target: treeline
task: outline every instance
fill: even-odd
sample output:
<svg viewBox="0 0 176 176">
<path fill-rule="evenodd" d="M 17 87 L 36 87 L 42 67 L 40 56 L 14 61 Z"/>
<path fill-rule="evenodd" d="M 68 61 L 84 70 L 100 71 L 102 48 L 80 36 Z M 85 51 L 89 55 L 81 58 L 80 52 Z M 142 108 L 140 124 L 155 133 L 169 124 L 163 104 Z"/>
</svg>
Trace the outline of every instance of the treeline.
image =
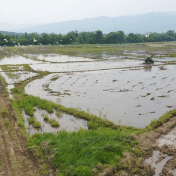
<svg viewBox="0 0 176 176">
<path fill-rule="evenodd" d="M 42 33 L 44 34 L 32 33 L 25 33 L 21 35 L 13 35 L 7 34 L 9 35 L 4 35 L 0 32 L 0 46 L 4 46 L 4 45 L 8 46 L 21 45 L 33 45 L 60 44 L 112 44 L 131 43 L 152 42 L 172 41 L 176 41 L 176 33 L 172 30 L 170 30 L 165 33 L 149 33 L 148 35 L 140 34 L 129 33 L 128 35 L 125 35 L 123 31 L 111 32 L 107 34 L 103 34 L 101 30 L 98 30 L 94 32 L 82 32 L 78 33 L 77 31 L 73 31 L 66 34 L 67 35 L 58 34 L 50 33 L 52 34 Z"/>
</svg>

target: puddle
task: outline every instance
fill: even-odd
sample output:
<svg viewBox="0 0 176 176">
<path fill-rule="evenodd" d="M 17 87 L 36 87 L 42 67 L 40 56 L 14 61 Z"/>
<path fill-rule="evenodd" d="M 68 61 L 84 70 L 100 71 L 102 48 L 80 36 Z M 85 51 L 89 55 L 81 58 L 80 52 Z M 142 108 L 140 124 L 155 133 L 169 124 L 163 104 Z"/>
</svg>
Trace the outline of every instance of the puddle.
<svg viewBox="0 0 176 176">
<path fill-rule="evenodd" d="M 5 79 L 7 83 L 8 84 L 12 84 L 25 80 L 29 78 L 37 75 L 37 73 L 30 72 L 26 71 L 18 71 L 16 72 L 1 72 L 1 74 Z"/>
<path fill-rule="evenodd" d="M 30 58 L 35 57 L 39 58 L 37 59 L 53 62 L 77 62 L 94 61 L 94 59 L 85 58 L 81 57 L 77 57 L 65 55 L 55 54 L 29 54 L 26 56 L 32 57 Z"/>
<path fill-rule="evenodd" d="M 56 72 L 62 72 L 79 71 L 85 71 L 90 70 L 90 71 L 94 70 L 111 69 L 129 67 L 134 67 L 139 66 L 143 67 L 145 65 L 141 64 L 141 61 L 137 60 L 121 59 L 117 59 L 119 60 L 103 60 L 91 62 L 70 63 L 52 64 L 53 63 L 48 64 L 44 64 L 30 65 L 31 68 L 35 70 L 45 71 Z"/>
<path fill-rule="evenodd" d="M 176 148 L 176 128 L 174 128 L 174 129 L 167 134 L 168 135 L 163 135 L 162 137 L 157 140 L 157 145 L 158 143 L 159 147 L 161 147 L 166 144 L 172 146 L 174 148 Z"/>
<path fill-rule="evenodd" d="M 13 99 L 13 95 L 11 93 L 11 89 L 15 88 L 14 87 L 14 85 L 7 85 L 7 89 L 9 93 L 9 98 Z"/>
<path fill-rule="evenodd" d="M 56 133 L 62 130 L 65 130 L 69 132 L 77 131 L 81 128 L 86 129 L 88 129 L 87 123 L 88 122 L 82 119 L 75 118 L 74 116 L 66 114 L 62 114 L 61 117 L 57 117 L 56 115 L 56 111 L 53 112 L 55 113 L 49 114 L 47 111 L 39 109 L 35 109 L 37 110 L 34 113 L 34 115 L 35 119 L 41 123 L 41 129 L 36 129 L 31 125 L 29 125 L 28 120 L 27 120 L 29 116 L 25 114 L 24 109 L 22 112 L 24 119 L 24 121 L 26 128 L 28 134 L 31 135 L 38 132 L 38 133 L 51 132 Z M 51 125 L 47 122 L 44 121 L 44 115 L 48 114 L 49 119 L 54 119 L 58 122 L 60 123 L 60 127 L 56 128 L 51 127 Z"/>
<path fill-rule="evenodd" d="M 160 174 L 161 172 L 162 174 L 162 170 L 167 161 L 171 159 L 172 158 L 174 157 L 172 156 L 163 155 L 158 151 L 154 151 L 153 154 L 153 156 L 147 159 L 146 160 L 145 162 L 149 164 L 153 167 L 155 168 L 155 176 L 159 176 Z"/>
<path fill-rule="evenodd" d="M 14 56 L 8 57 L 0 58 L 0 65 L 10 65 L 25 64 L 34 64 L 43 63 L 39 61 L 35 61 L 31 59 L 27 58 L 17 55 L 12 55 Z"/>
<path fill-rule="evenodd" d="M 172 88 L 175 87 L 175 83 L 174 79 L 176 74 L 176 65 L 167 65 L 165 70 L 160 70 L 158 66 L 152 67 L 149 72 L 144 69 L 137 70 L 121 69 L 116 69 L 99 71 L 83 72 L 79 72 L 70 74 L 66 73 L 51 74 L 39 80 L 34 80 L 25 87 L 25 93 L 55 102 L 59 100 L 61 104 L 67 107 L 80 108 L 85 111 L 94 114 L 98 116 L 105 117 L 116 124 L 129 125 L 136 127 L 142 128 L 150 124 L 151 120 L 157 119 L 167 111 L 172 109 L 168 107 L 176 108 L 175 100 L 176 98 L 176 90 Z M 56 79 L 52 78 L 56 77 Z"/>
</svg>

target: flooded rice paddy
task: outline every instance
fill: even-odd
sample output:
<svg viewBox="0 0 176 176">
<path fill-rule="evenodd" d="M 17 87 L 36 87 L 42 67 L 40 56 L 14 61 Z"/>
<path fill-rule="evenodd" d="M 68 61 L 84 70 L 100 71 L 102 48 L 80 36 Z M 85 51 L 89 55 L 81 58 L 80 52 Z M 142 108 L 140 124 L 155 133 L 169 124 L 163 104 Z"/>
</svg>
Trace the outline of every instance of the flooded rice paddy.
<svg viewBox="0 0 176 176">
<path fill-rule="evenodd" d="M 103 60 L 91 62 L 82 62 L 64 63 L 60 63 L 62 64 L 56 63 L 49 63 L 42 64 L 30 65 L 32 69 L 36 70 L 54 72 L 63 72 L 84 71 L 104 70 L 111 69 L 123 68 L 130 67 L 138 67 L 142 66 L 141 63 L 141 61 L 135 60 L 129 60 L 131 61 L 124 59 L 120 59 L 116 60 Z"/>
<path fill-rule="evenodd" d="M 64 55 L 56 54 L 44 54 L 46 55 L 42 54 L 37 54 L 39 55 L 35 54 L 28 54 L 27 56 L 31 58 L 35 57 L 36 58 L 43 61 L 55 62 L 59 62 L 57 63 L 62 62 L 60 63 L 65 62 L 78 62 L 83 61 L 81 62 L 85 61 L 83 62 L 88 61 L 93 61 L 93 59 L 78 57 Z"/>
<path fill-rule="evenodd" d="M 43 55 L 28 55 L 28 57 L 36 57 L 40 60 L 34 60 L 20 56 L 15 55 L 10 58 L 5 58 L 0 61 L 0 65 L 15 64 L 30 64 L 30 67 L 34 70 L 47 71 L 51 72 L 51 74 L 40 79 L 35 80 L 27 84 L 25 88 L 25 93 L 31 95 L 41 97 L 39 98 L 50 100 L 54 102 L 59 103 L 67 107 L 74 107 L 96 115 L 108 119 L 116 124 L 131 126 L 142 128 L 150 124 L 151 120 L 157 119 L 167 111 L 176 108 L 175 100 L 176 98 L 176 90 L 175 86 L 176 78 L 176 65 L 164 65 L 163 61 L 170 61 L 169 58 L 162 58 L 161 60 L 158 58 L 154 65 L 144 65 L 142 60 L 124 59 L 120 59 L 116 57 L 109 57 L 109 59 L 103 59 L 97 60 L 86 58 L 56 55 L 57 54 L 49 55 Z M 1 72 L 9 84 L 13 84 L 15 82 L 6 77 L 5 73 Z M 25 72 L 18 72 L 21 77 L 21 81 L 28 78 L 24 77 Z M 28 76 L 34 76 L 35 74 L 31 72 Z M 172 61 L 175 61 L 176 59 L 172 57 Z M 64 116 L 63 119 L 69 118 Z M 50 63 L 52 62 L 59 62 L 57 63 Z M 143 54 L 141 50 L 140 54 Z M 48 126 L 45 123 L 44 126 Z M 84 128 L 84 125 L 80 126 Z M 24 124 L 28 125 L 27 122 Z M 67 128 L 63 126 L 62 128 Z M 80 128 L 76 126 L 75 128 Z"/>
<path fill-rule="evenodd" d="M 99 71 L 82 72 L 72 73 L 51 74 L 39 80 L 35 80 L 26 86 L 25 92 L 29 94 L 57 102 L 58 98 L 61 104 L 67 107 L 81 108 L 83 110 L 99 116 L 105 117 L 117 124 L 119 124 L 119 120 L 123 125 L 130 125 L 142 128 L 149 124 L 152 120 L 157 118 L 176 106 L 175 103 L 176 94 L 175 83 L 176 65 L 172 65 L 170 66 L 163 66 L 164 70 L 161 70 L 160 66 L 153 66 L 152 68 L 124 69 L 114 69 Z"/>
<path fill-rule="evenodd" d="M 22 71 L 8 72 L 2 72 L 1 70 L 1 74 L 6 80 L 7 84 L 12 84 L 17 83 L 21 81 L 25 80 L 29 78 L 37 75 L 37 73 L 30 72 L 26 71 Z"/>
<path fill-rule="evenodd" d="M 1 58 L 0 61 L 0 65 L 10 65 L 25 64 L 37 64 L 41 62 L 39 61 L 37 61 L 30 59 L 17 55 L 11 55 L 13 56 Z"/>
</svg>

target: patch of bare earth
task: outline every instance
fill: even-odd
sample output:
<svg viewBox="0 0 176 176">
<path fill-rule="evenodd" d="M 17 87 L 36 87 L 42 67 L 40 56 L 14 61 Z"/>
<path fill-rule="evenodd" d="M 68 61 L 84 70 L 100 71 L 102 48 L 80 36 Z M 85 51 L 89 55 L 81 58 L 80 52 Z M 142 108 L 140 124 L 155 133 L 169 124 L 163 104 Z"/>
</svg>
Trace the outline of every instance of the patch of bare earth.
<svg viewBox="0 0 176 176">
<path fill-rule="evenodd" d="M 25 138 L 20 132 L 20 130 L 17 124 L 17 121 L 15 116 L 13 112 L 12 106 L 9 100 L 8 100 L 4 91 L 1 83 L 0 88 L 0 176 L 35 176 L 39 175 L 38 170 L 38 165 L 37 161 L 30 150 L 26 147 L 25 148 L 26 143 L 26 139 Z"/>
</svg>

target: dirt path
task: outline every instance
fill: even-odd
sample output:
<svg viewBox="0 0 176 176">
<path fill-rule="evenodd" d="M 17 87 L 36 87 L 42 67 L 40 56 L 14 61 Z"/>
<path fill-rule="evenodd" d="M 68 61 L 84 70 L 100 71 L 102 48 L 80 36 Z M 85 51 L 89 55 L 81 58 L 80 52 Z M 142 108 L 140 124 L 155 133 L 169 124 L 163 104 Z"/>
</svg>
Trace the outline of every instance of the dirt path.
<svg viewBox="0 0 176 176">
<path fill-rule="evenodd" d="M 21 130 L 18 127 L 16 118 L 13 112 L 12 107 L 10 102 L 7 98 L 2 84 L 0 80 L 0 176 L 25 176 L 35 176 L 39 175 L 37 165 L 38 165 L 37 161 L 30 150 L 26 147 L 25 148 L 26 140 L 19 131 Z"/>
</svg>

